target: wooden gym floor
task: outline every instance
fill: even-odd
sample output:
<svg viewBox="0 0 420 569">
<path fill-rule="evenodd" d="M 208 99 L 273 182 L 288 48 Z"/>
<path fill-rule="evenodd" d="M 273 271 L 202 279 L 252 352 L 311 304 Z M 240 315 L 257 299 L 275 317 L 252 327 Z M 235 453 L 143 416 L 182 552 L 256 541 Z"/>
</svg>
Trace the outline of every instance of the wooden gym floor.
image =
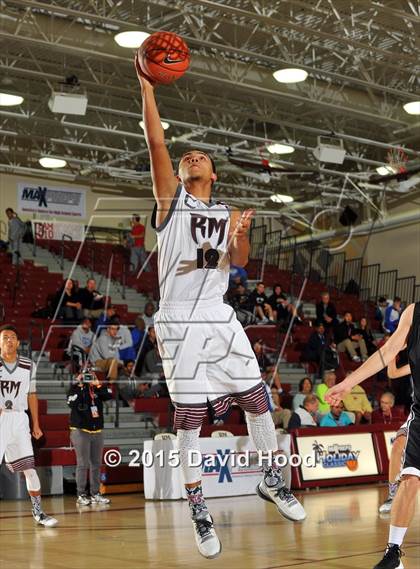
<svg viewBox="0 0 420 569">
<path fill-rule="evenodd" d="M 35 527 L 29 511 L 29 501 L 0 501 L 0 569 L 84 569 L 193 568 L 210 567 L 216 569 L 305 569 L 309 567 L 317 569 L 371 569 L 380 558 L 388 536 L 389 516 L 379 517 L 377 509 L 386 492 L 385 486 L 369 485 L 336 490 L 314 491 L 300 494 L 309 517 L 302 524 L 295 524 L 282 518 L 273 507 L 254 496 L 207 500 L 224 547 L 222 553 L 217 560 L 206 560 L 197 553 L 186 504 L 182 502 L 146 502 L 140 494 L 120 495 L 112 496 L 112 506 L 77 508 L 73 497 L 44 498 L 44 509 L 58 518 L 60 525 L 55 528 Z M 406 554 L 403 560 L 406 569 L 420 569 L 420 517 L 417 513 L 403 548 Z"/>
</svg>

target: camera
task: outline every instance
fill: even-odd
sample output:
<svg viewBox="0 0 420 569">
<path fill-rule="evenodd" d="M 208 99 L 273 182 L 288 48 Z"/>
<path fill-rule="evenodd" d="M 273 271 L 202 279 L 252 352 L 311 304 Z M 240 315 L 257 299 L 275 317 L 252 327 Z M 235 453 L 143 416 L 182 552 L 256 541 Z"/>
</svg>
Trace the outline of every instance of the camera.
<svg viewBox="0 0 420 569">
<path fill-rule="evenodd" d="M 89 371 L 85 371 L 87 372 L 82 372 L 82 383 L 90 384 L 95 378 L 95 376 Z"/>
</svg>

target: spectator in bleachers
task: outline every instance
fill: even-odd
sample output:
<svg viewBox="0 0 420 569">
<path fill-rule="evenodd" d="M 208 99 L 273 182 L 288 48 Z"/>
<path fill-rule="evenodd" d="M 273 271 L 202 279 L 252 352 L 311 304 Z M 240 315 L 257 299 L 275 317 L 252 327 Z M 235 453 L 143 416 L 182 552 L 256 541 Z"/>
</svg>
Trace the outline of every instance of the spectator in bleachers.
<svg viewBox="0 0 420 569">
<path fill-rule="evenodd" d="M 120 341 L 119 352 L 119 359 L 123 361 L 132 359 L 135 360 L 137 354 L 134 349 L 132 336 L 128 326 L 121 323 L 118 317 L 114 317 L 109 323 L 119 325 L 118 336 Z"/>
<path fill-rule="evenodd" d="M 71 323 L 79 323 L 83 317 L 82 306 L 79 297 L 76 282 L 71 279 L 66 279 L 63 285 L 56 294 L 53 301 L 53 305 L 54 313 L 59 306 L 58 317 L 64 320 L 64 322 Z"/>
<path fill-rule="evenodd" d="M 377 349 L 376 343 L 371 329 L 368 321 L 366 317 L 363 317 L 360 319 L 359 328 L 355 331 L 362 336 L 365 342 L 367 350 L 369 356 L 373 354 Z"/>
<path fill-rule="evenodd" d="M 241 283 L 235 288 L 229 289 L 228 294 L 228 301 L 235 311 L 238 319 L 240 323 L 244 326 L 256 323 L 256 319 L 253 313 L 253 307 L 250 302 L 249 297 L 250 294 L 245 287 Z"/>
<path fill-rule="evenodd" d="M 257 360 L 261 372 L 265 372 L 267 368 L 273 363 L 272 360 L 266 352 L 265 345 L 262 339 L 258 339 L 253 345 L 253 350 Z"/>
<path fill-rule="evenodd" d="M 161 357 L 156 343 L 153 348 L 146 353 L 143 367 L 141 377 L 142 380 L 147 382 L 153 388 L 154 388 L 159 396 L 169 397 L 169 393 L 166 384 Z"/>
<path fill-rule="evenodd" d="M 9 250 L 12 254 L 12 264 L 16 265 L 20 264 L 21 261 L 20 256 L 21 258 L 20 252 L 22 247 L 22 243 L 23 237 L 26 232 L 26 224 L 19 218 L 17 214 L 13 209 L 9 207 L 5 211 L 6 215 L 8 219 L 8 244 Z"/>
<path fill-rule="evenodd" d="M 324 351 L 329 345 L 329 341 L 325 332 L 325 327 L 322 321 L 317 321 L 314 325 L 314 331 L 308 339 L 303 352 L 303 360 L 309 362 L 314 362 L 319 365 L 320 365 L 323 358 Z"/>
<path fill-rule="evenodd" d="M 345 410 L 351 412 L 355 414 L 355 424 L 359 424 L 362 422 L 367 423 L 371 423 L 372 407 L 367 397 L 364 389 L 359 385 L 355 385 L 352 389 L 350 393 L 344 397 L 343 401 Z"/>
<path fill-rule="evenodd" d="M 92 323 L 89 318 L 85 317 L 82 321 L 72 333 L 67 350 L 68 355 L 79 367 L 86 361 L 94 339 L 94 334 L 92 330 Z"/>
<path fill-rule="evenodd" d="M 292 412 L 288 409 L 283 408 L 281 405 L 280 396 L 276 387 L 270 387 L 269 383 L 270 377 L 266 374 L 262 374 L 263 379 L 267 394 L 271 414 L 275 427 L 279 427 L 285 429 L 287 429 Z"/>
<path fill-rule="evenodd" d="M 384 329 L 391 334 L 397 329 L 400 318 L 402 312 L 401 301 L 401 297 L 395 297 L 392 305 L 387 307 L 385 311 L 384 322 Z"/>
<path fill-rule="evenodd" d="M 106 373 L 108 378 L 112 382 L 116 382 L 118 375 L 118 371 L 123 362 L 119 358 L 119 351 L 121 344 L 120 338 L 118 337 L 119 325 L 115 323 L 108 325 L 105 332 L 95 339 L 89 354 L 89 359 L 98 370 Z"/>
<path fill-rule="evenodd" d="M 144 311 L 144 313 L 140 315 L 143 319 L 145 323 L 146 331 L 150 328 L 148 327 L 153 327 L 154 325 L 154 315 L 156 311 L 156 310 L 155 306 L 153 302 L 150 301 L 145 304 Z"/>
<path fill-rule="evenodd" d="M 299 381 L 299 392 L 293 396 L 293 410 L 295 410 L 302 406 L 304 400 L 307 395 L 312 394 L 313 390 L 313 383 L 309 377 L 305 377 Z"/>
<path fill-rule="evenodd" d="M 330 300 L 330 296 L 328 292 L 323 292 L 321 295 L 321 301 L 316 304 L 316 318 L 318 322 L 323 322 L 324 326 L 327 331 L 334 328 L 338 323 L 337 316 L 337 312 L 334 304 Z"/>
<path fill-rule="evenodd" d="M 404 413 L 400 409 L 394 410 L 395 401 L 395 397 L 393 393 L 389 392 L 384 392 L 380 399 L 380 407 L 372 412 L 372 423 L 403 423 L 405 419 Z"/>
<path fill-rule="evenodd" d="M 319 403 L 317 398 L 314 394 L 310 394 L 305 397 L 302 405 L 296 410 L 292 413 L 288 426 L 289 432 L 295 429 L 303 427 L 317 427 L 319 423 L 319 419 L 318 410 Z"/>
<path fill-rule="evenodd" d="M 273 317 L 276 321 L 279 319 L 277 314 L 278 312 L 282 313 L 284 301 L 287 297 L 284 292 L 280 284 L 275 284 L 273 288 L 273 293 L 268 298 L 268 302 L 273 310 Z"/>
<path fill-rule="evenodd" d="M 282 293 L 276 300 L 276 310 L 273 312 L 275 320 L 277 320 L 280 330 L 287 330 L 287 329 L 294 314 L 298 317 L 297 312 L 293 304 L 288 299 L 286 294 Z"/>
<path fill-rule="evenodd" d="M 375 320 L 379 321 L 381 324 L 381 330 L 383 330 L 383 325 L 385 316 L 385 312 L 390 303 L 385 296 L 382 296 L 378 298 L 378 299 L 375 311 Z"/>
<path fill-rule="evenodd" d="M 273 311 L 268 301 L 268 299 L 265 293 L 265 286 L 263 282 L 259 282 L 254 290 L 249 297 L 250 305 L 254 313 L 259 320 L 259 322 L 264 324 L 269 322 L 274 323 Z"/>
<path fill-rule="evenodd" d="M 142 317 L 138 316 L 135 321 L 135 324 L 131 331 L 133 346 L 136 358 L 146 333 L 145 330 L 145 323 Z"/>
<path fill-rule="evenodd" d="M 239 285 L 243 285 L 246 289 L 247 285 L 248 275 L 246 270 L 242 267 L 239 267 L 235 265 L 231 264 L 230 266 L 229 279 L 229 287 L 234 288 L 238 287 Z"/>
<path fill-rule="evenodd" d="M 100 317 L 105 306 L 105 297 L 99 293 L 96 289 L 96 283 L 95 279 L 89 278 L 86 283 L 86 287 L 79 289 L 79 300 L 82 306 L 83 313 L 85 317 L 94 318 L 98 318 Z"/>
<path fill-rule="evenodd" d="M 368 357 L 368 354 L 366 345 L 362 335 L 356 332 L 355 326 L 352 321 L 353 317 L 351 312 L 347 311 L 344 315 L 344 320 L 335 327 L 335 341 L 339 352 L 346 352 L 346 350 L 354 362 L 366 361 Z M 356 349 L 359 349 L 361 357 L 358 356 Z"/>
<path fill-rule="evenodd" d="M 136 371 L 136 375 L 141 376 L 142 370 L 143 370 L 144 362 L 146 355 L 150 350 L 154 349 L 157 344 L 155 330 L 154 326 L 150 326 L 147 331 L 146 336 L 141 346 L 141 348 L 137 356 Z"/>
<path fill-rule="evenodd" d="M 330 410 L 327 414 L 322 417 L 320 423 L 320 427 L 344 427 L 352 424 L 352 421 L 348 414 L 344 410 L 344 406 L 342 400 L 337 404 L 331 405 Z"/>
<path fill-rule="evenodd" d="M 315 393 L 318 399 L 319 403 L 319 411 L 321 415 L 327 414 L 330 410 L 330 406 L 325 400 L 325 395 L 328 390 L 335 385 L 336 381 L 336 374 L 332 371 L 325 371 L 324 374 L 322 383 L 317 385 L 315 389 Z"/>
<path fill-rule="evenodd" d="M 146 272 L 151 270 L 149 266 L 146 262 L 147 258 L 147 254 L 145 248 L 145 226 L 141 223 L 139 215 L 133 213 L 131 221 L 131 230 L 127 239 L 127 243 L 130 248 L 130 266 L 132 273 L 136 275 L 141 269 Z"/>
<path fill-rule="evenodd" d="M 96 323 L 96 329 L 98 336 L 103 332 L 104 332 L 111 321 L 115 316 L 116 313 L 114 305 L 108 304 L 106 308 L 99 317 Z"/>
<path fill-rule="evenodd" d="M 139 394 L 138 387 L 139 381 L 134 372 L 134 368 L 135 364 L 134 360 L 126 360 L 123 365 L 119 372 L 117 380 L 117 387 L 120 398 L 127 404 L 125 405 L 131 405 L 133 401 Z"/>
</svg>

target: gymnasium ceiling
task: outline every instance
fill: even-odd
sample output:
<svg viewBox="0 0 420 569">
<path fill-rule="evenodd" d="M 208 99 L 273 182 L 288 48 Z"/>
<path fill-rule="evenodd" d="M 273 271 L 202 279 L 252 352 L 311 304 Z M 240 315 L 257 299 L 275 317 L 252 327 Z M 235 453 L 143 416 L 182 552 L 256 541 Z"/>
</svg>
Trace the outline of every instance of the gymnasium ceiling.
<svg viewBox="0 0 420 569">
<path fill-rule="evenodd" d="M 116 32 L 137 29 L 149 32 L 164 30 L 175 31 L 185 38 L 193 54 L 189 73 L 174 85 L 156 90 L 162 118 L 171 123 L 166 135 L 174 159 L 191 146 L 214 153 L 220 174 L 218 195 L 237 205 L 251 205 L 274 212 L 283 209 L 290 221 L 302 219 L 302 212 L 336 204 L 344 187 L 342 203 L 358 203 L 363 216 L 368 217 L 376 208 L 390 210 L 401 204 L 414 202 L 420 192 L 420 177 L 406 194 L 391 186 L 363 187 L 362 192 L 351 181 L 364 180 L 385 162 L 389 144 L 404 147 L 410 160 L 420 161 L 420 117 L 407 115 L 402 104 L 419 99 L 420 23 L 420 0 L 377 1 L 351 0 L 285 1 L 263 0 L 78 0 L 44 1 L 0 0 L 0 91 L 11 90 L 26 97 L 21 107 L 0 107 L 0 171 L 47 175 L 37 160 L 46 153 L 67 159 L 69 166 L 53 175 L 86 184 L 101 183 L 124 191 L 127 196 L 151 196 L 145 141 L 139 123 L 141 112 L 138 84 L 133 69 L 133 50 L 118 47 L 113 38 Z M 279 175 L 269 177 L 239 168 L 227 162 L 227 148 L 238 158 L 253 159 L 267 157 L 266 144 L 273 142 L 287 142 L 295 147 L 295 152 L 286 156 L 270 156 L 270 161 L 282 166 L 316 170 L 318 175 L 294 177 Z M 86 116 L 53 114 L 47 106 L 50 95 L 69 75 L 76 75 L 89 100 Z M 317 146 L 317 136 L 333 134 L 343 140 L 347 155 L 343 165 L 320 163 L 311 150 Z M 271 73 L 282 67 L 301 67 L 310 74 L 305 82 L 290 85 L 278 84 Z M 296 199 L 292 206 L 280 206 L 268 200 L 272 193 L 290 194 Z"/>
</svg>

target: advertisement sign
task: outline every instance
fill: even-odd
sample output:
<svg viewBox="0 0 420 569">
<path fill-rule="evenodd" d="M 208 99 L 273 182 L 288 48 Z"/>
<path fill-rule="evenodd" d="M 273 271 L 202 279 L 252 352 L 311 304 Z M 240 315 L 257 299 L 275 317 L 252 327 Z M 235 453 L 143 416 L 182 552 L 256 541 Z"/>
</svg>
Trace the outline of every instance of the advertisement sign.
<svg viewBox="0 0 420 569">
<path fill-rule="evenodd" d="M 56 222 L 36 220 L 31 222 L 35 240 L 43 239 L 52 240 L 60 240 L 64 237 L 79 242 L 84 240 L 84 225 L 80 223 L 75 223 L 62 221 Z"/>
<path fill-rule="evenodd" d="M 33 182 L 21 182 L 17 184 L 17 211 L 22 214 L 35 213 L 41 213 L 52 216 L 66 216 L 76 218 L 85 218 L 86 214 L 86 190 L 79 188 L 54 186 L 44 183 L 37 185 Z"/>
<path fill-rule="evenodd" d="M 385 431 L 384 434 L 385 441 L 386 445 L 388 460 L 391 457 L 392 445 L 395 439 L 397 432 L 398 431 Z"/>
<path fill-rule="evenodd" d="M 360 476 L 375 475 L 379 473 L 373 442 L 372 433 L 351 433 L 347 434 L 304 436 L 295 437 L 299 455 L 307 455 L 314 451 L 316 467 L 309 467 L 302 463 L 301 472 L 303 481 L 322 480 L 346 478 L 352 478 Z"/>
<path fill-rule="evenodd" d="M 240 437 L 200 438 L 200 443 L 202 463 L 202 484 L 204 495 L 208 497 L 234 496 L 238 495 L 255 494 L 257 484 L 262 480 L 262 469 L 258 462 L 258 457 L 252 442 L 248 436 Z M 167 440 L 145 441 L 142 459 L 144 470 L 144 491 L 146 499 L 178 499 L 185 496 L 182 473 L 179 462 L 179 452 L 176 439 Z M 288 458 L 290 455 L 290 435 L 278 435 L 277 439 L 279 447 Z M 286 485 L 290 486 L 291 473 L 289 464 L 283 470 Z M 191 459 L 196 460 L 194 454 Z"/>
</svg>

